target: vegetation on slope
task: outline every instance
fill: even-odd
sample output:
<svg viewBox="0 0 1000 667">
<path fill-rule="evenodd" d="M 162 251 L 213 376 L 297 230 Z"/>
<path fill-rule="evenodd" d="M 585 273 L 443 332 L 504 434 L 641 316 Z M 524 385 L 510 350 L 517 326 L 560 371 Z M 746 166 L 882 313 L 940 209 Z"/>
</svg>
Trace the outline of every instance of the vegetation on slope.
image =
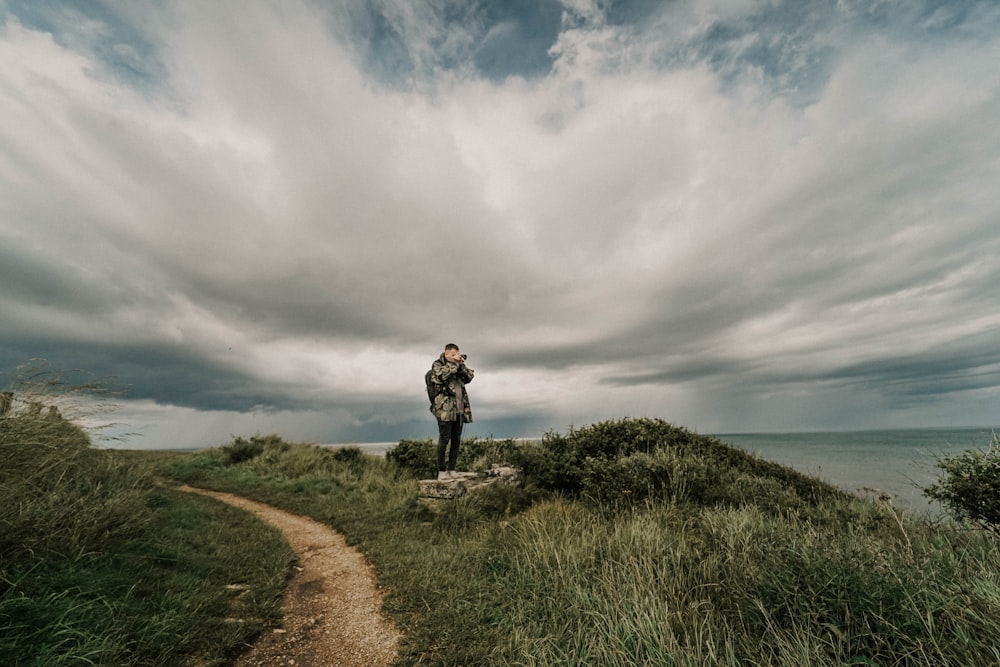
<svg viewBox="0 0 1000 667">
<path fill-rule="evenodd" d="M 988 534 L 939 526 L 845 494 L 814 479 L 657 420 L 619 420 L 548 436 L 534 445 L 477 438 L 464 447 L 462 468 L 510 461 L 524 466 L 528 481 L 521 489 L 492 489 L 460 498 L 436 514 L 416 503 L 416 480 L 432 464 L 433 442 L 404 440 L 383 460 L 365 456 L 357 449 L 337 450 L 285 443 L 275 436 L 238 440 L 226 447 L 172 461 L 166 472 L 179 479 L 249 495 L 334 525 L 373 560 L 382 584 L 393 590 L 385 604 L 407 634 L 400 664 L 479 665 L 932 665 L 998 664 L 1000 651 L 992 640 L 1000 631 L 1000 556 Z"/>
<path fill-rule="evenodd" d="M 244 513 L 208 499 L 167 489 L 156 484 L 149 468 L 114 451 L 94 449 L 86 432 L 63 418 L 25 407 L 0 418 L 0 664 L 13 667 L 75 665 L 222 665 L 279 612 L 278 605 L 292 554 L 278 533 Z"/>
<path fill-rule="evenodd" d="M 971 450 L 955 456 L 941 458 L 936 465 L 945 473 L 938 481 L 928 487 L 924 492 L 926 496 L 941 503 L 960 521 L 981 527 L 1000 536 L 1000 435 L 995 434 L 991 446 L 985 451 Z"/>
</svg>

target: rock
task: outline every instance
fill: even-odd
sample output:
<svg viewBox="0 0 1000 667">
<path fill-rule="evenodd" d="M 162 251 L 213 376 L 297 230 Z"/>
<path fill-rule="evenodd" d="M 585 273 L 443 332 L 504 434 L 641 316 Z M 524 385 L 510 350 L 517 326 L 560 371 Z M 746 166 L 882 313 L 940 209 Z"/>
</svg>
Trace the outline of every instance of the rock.
<svg viewBox="0 0 1000 667">
<path fill-rule="evenodd" d="M 495 466 L 485 473 L 465 472 L 455 472 L 453 478 L 441 480 L 436 479 L 418 480 L 418 501 L 429 507 L 433 508 L 441 502 L 454 499 L 462 496 L 471 491 L 497 484 L 516 486 L 522 482 L 522 474 L 520 470 L 509 466 Z"/>
</svg>

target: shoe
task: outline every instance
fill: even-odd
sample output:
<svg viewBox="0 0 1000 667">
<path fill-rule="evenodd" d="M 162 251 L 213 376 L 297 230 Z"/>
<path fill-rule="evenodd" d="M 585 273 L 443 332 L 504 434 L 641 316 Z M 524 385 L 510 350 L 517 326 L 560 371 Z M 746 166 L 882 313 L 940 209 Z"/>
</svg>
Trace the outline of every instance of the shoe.
<svg viewBox="0 0 1000 667">
<path fill-rule="evenodd" d="M 447 471 L 438 471 L 437 478 L 438 481 L 442 481 L 446 480 L 450 478 L 450 473 Z"/>
</svg>

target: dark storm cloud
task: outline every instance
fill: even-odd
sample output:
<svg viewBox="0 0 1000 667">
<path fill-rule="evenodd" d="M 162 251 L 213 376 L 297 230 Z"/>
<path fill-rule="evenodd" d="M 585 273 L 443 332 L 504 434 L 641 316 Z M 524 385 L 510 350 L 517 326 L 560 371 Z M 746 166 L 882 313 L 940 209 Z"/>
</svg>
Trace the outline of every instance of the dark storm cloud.
<svg viewBox="0 0 1000 667">
<path fill-rule="evenodd" d="M 419 378 L 445 342 L 458 341 L 476 362 L 477 425 L 517 432 L 645 412 L 710 429 L 877 426 L 986 420 L 996 411 L 1000 200 L 998 196 L 1000 9 L 990 3 L 634 1 L 454 2 L 450 1 L 172 2 L 0 4 L 0 361 L 8 367 L 37 356 L 131 386 L 130 409 L 143 423 L 182 427 L 195 439 L 273 423 L 317 439 L 402 437 L 429 420 Z"/>
</svg>

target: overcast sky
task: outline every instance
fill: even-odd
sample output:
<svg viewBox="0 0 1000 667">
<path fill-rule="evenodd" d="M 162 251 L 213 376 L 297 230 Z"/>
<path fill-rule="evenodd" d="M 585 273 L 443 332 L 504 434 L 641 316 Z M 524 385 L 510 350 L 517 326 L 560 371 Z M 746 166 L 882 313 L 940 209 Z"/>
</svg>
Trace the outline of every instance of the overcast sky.
<svg viewBox="0 0 1000 667">
<path fill-rule="evenodd" d="M 703 433 L 978 425 L 1000 423 L 1000 4 L 989 0 L 458 0 L 0 0 L 0 367 L 9 386 L 20 362 L 41 356 L 55 369 L 79 369 L 129 388 L 114 418 L 136 434 L 132 447 L 205 447 L 257 432 L 322 442 L 390 441 L 435 435 L 421 376 L 448 341 L 461 344 L 478 376 L 469 388 L 476 419 L 467 435 L 529 436 L 617 417 L 657 416 Z"/>
</svg>

